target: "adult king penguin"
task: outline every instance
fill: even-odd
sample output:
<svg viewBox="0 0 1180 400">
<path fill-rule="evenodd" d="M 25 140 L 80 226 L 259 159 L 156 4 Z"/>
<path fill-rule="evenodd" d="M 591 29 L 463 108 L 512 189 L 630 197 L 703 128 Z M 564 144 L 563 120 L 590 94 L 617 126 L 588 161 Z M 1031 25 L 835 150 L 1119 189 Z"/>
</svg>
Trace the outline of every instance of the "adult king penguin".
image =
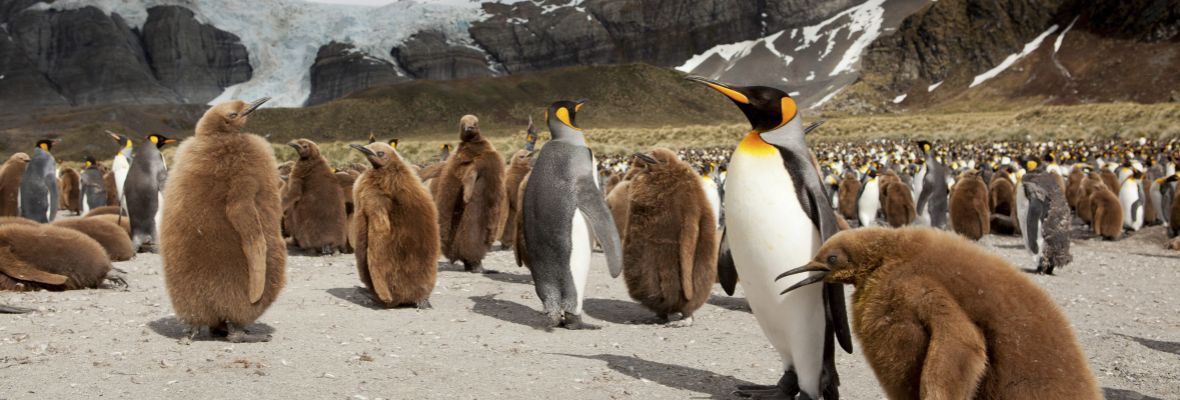
<svg viewBox="0 0 1180 400">
<path fill-rule="evenodd" d="M 540 150 L 524 190 L 522 209 L 522 224 L 525 252 L 536 290 L 552 326 L 562 326 L 568 329 L 594 329 L 598 327 L 582 322 L 581 316 L 584 294 L 591 258 L 591 234 L 595 235 L 603 250 L 612 277 L 618 277 L 622 269 L 621 243 L 612 215 L 596 182 L 593 154 L 586 144 L 584 133 L 575 125 L 576 115 L 586 101 L 560 101 L 552 104 L 545 115 L 552 139 Z"/>
<path fill-rule="evenodd" d="M 126 204 L 124 196 L 124 187 L 131 164 L 133 149 L 133 143 L 127 136 L 108 131 L 107 132 L 120 147 L 119 151 L 115 156 L 112 162 L 112 172 L 114 175 L 117 191 L 116 196 L 119 200 L 119 206 L 126 211 Z"/>
<path fill-rule="evenodd" d="M 144 243 L 151 242 L 153 250 L 159 245 L 158 222 L 162 216 L 162 209 L 164 184 L 168 173 L 163 156 L 160 151 L 166 145 L 177 141 L 157 134 L 147 136 L 148 143 L 136 147 L 124 187 L 123 200 L 126 204 L 132 231 L 133 248 L 138 252 Z"/>
<path fill-rule="evenodd" d="M 1068 202 L 1056 179 L 1045 168 L 1037 157 L 1029 157 L 1023 161 L 1027 171 L 1016 188 L 1016 215 L 1025 248 L 1035 255 L 1036 273 L 1053 275 L 1055 268 L 1063 267 L 1072 261 L 1069 238 L 1071 218 Z"/>
<path fill-rule="evenodd" d="M 23 174 L 20 185 L 18 205 L 20 209 L 20 216 L 42 223 L 47 223 L 55 219 L 59 206 L 59 189 L 57 181 L 57 162 L 50 152 L 52 147 L 60 142 L 59 140 L 41 140 L 36 143 L 34 153 Z"/>
<path fill-rule="evenodd" d="M 88 213 L 90 210 L 107 205 L 107 196 L 104 179 L 104 174 L 97 164 L 96 160 L 91 156 L 87 155 L 85 158 L 85 164 L 81 174 L 81 209 L 83 214 Z"/>
<path fill-rule="evenodd" d="M 815 158 L 804 140 L 804 131 L 795 101 L 779 89 L 757 86 L 743 87 L 731 86 L 696 77 L 689 77 L 725 95 L 737 105 L 751 123 L 753 129 L 738 145 L 730 160 L 723 204 L 726 219 L 718 268 L 722 286 L 728 294 L 732 294 L 738 277 L 757 320 L 767 338 L 779 353 L 783 364 L 784 374 L 775 386 L 740 386 L 737 394 L 749 397 L 778 397 L 810 399 L 838 399 L 838 376 L 835 369 L 834 346 L 836 341 L 849 353 L 852 348 L 842 287 L 835 285 L 817 285 L 781 297 L 779 293 L 805 277 L 776 281 L 776 277 L 797 263 L 806 263 L 826 239 L 838 232 L 836 216 L 825 193 Z"/>
<path fill-rule="evenodd" d="M 920 140 L 917 144 L 924 154 L 924 161 L 919 173 L 921 184 L 916 186 L 915 194 L 917 195 L 916 203 L 919 220 L 933 227 L 945 229 L 948 216 L 948 199 L 947 168 L 936 159 L 931 142 Z"/>
</svg>

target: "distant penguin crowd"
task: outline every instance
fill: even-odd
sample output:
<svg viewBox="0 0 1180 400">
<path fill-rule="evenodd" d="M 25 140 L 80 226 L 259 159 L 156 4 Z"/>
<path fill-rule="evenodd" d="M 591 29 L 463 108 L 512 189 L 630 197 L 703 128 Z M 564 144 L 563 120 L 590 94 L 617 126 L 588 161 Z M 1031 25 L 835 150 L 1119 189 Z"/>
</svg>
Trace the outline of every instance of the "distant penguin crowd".
<svg viewBox="0 0 1180 400">
<path fill-rule="evenodd" d="M 687 77 L 706 95 L 731 103 L 749 121 L 750 132 L 724 147 L 676 149 L 659 147 L 597 155 L 594 135 L 582 129 L 578 116 L 593 109 L 588 100 L 560 100 L 547 105 L 538 124 L 529 116 L 523 142 L 501 155 L 474 115 L 457 116 L 457 142 L 440 146 L 437 158 L 417 165 L 397 150 L 410 139 L 355 141 L 348 147 L 364 164 L 330 159 L 317 143 L 304 137 L 287 143 L 296 159 L 280 164 L 271 143 L 250 131 L 249 119 L 268 99 L 223 102 L 208 109 L 186 140 L 108 131 L 110 154 L 86 154 L 78 171 L 61 165 L 52 153 L 58 138 L 37 139 L 30 151 L 12 154 L 0 169 L 0 290 L 24 291 L 127 287 L 127 276 L 112 265 L 143 252 L 159 252 L 172 309 L 187 328 L 182 344 L 205 337 L 236 342 L 267 342 L 271 336 L 248 330 L 279 297 L 286 284 L 287 257 L 352 254 L 361 291 L 378 307 L 428 309 L 443 267 L 479 274 L 498 273 L 484 262 L 492 251 L 512 251 L 516 264 L 529 270 L 547 329 L 603 329 L 583 316 L 583 305 L 595 286 L 586 284 L 596 256 L 659 325 L 692 330 L 695 312 L 711 297 L 715 283 L 729 296 L 740 288 L 783 369 L 776 383 L 734 387 L 737 396 L 757 398 L 839 399 L 836 350 L 853 353 L 853 336 L 889 398 L 1008 398 L 1097 399 L 1102 397 L 1067 319 L 1051 298 L 1010 264 L 976 243 L 996 234 L 1020 239 L 1040 274 L 1055 275 L 1071 264 L 1071 240 L 1121 240 L 1153 224 L 1166 227 L 1169 248 L 1180 249 L 1177 143 L 1146 139 L 970 142 L 924 138 L 829 142 L 811 135 L 823 121 L 805 122 L 792 95 L 771 87 L 734 85 L 698 77 Z M 1019 302 L 1020 322 L 1001 309 L 1008 302 Z M 3 313 L 29 312 L 18 307 L 0 306 Z M 852 287 L 854 302 L 846 305 L 845 288 Z"/>
</svg>

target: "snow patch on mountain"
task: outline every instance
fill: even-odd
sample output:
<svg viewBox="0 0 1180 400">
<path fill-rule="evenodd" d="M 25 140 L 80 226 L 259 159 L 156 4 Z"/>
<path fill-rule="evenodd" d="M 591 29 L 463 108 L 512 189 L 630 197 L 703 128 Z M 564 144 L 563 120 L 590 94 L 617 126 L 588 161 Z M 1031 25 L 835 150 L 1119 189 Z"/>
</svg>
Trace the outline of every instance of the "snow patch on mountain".
<svg viewBox="0 0 1180 400">
<path fill-rule="evenodd" d="M 973 88 L 995 77 L 1013 65 L 1022 58 L 1030 54 L 1038 48 L 1046 38 L 1058 29 L 1058 25 L 1054 25 L 1024 46 L 1023 50 L 1019 53 L 1009 55 L 1003 62 L 989 70 L 979 75 L 975 76 L 969 88 Z"/>
</svg>

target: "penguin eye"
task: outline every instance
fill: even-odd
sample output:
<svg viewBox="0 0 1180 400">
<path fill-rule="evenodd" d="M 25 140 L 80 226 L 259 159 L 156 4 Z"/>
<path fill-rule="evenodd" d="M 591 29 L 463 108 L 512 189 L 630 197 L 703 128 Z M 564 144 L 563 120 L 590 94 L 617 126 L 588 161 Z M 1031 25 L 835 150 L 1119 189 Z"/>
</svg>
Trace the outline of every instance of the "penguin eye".
<svg viewBox="0 0 1180 400">
<path fill-rule="evenodd" d="M 236 112 L 229 114 L 229 118 L 234 119 L 238 117 L 238 113 Z"/>
<path fill-rule="evenodd" d="M 382 151 L 378 151 L 380 152 L 377 152 L 377 155 L 381 157 L 383 157 L 387 154 L 386 153 Z"/>
<path fill-rule="evenodd" d="M 838 261 L 838 257 L 835 255 L 829 255 L 827 258 L 827 262 L 829 265 L 833 265 L 837 263 Z"/>
</svg>

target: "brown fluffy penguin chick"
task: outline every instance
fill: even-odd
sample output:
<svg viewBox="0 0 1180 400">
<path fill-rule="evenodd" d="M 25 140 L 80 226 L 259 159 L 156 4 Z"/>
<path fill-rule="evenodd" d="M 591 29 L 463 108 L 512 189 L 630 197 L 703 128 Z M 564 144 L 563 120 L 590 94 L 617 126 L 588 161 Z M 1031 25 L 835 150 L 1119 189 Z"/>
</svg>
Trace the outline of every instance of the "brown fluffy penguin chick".
<svg viewBox="0 0 1180 400">
<path fill-rule="evenodd" d="M 129 219 L 128 217 L 115 214 L 104 214 L 90 217 L 84 217 L 90 219 L 102 220 L 120 227 L 127 233 L 128 237 L 130 237 L 130 233 L 131 231 Z"/>
<path fill-rule="evenodd" d="M 954 231 L 972 240 L 978 240 L 990 232 L 990 210 L 988 204 L 989 193 L 986 185 L 973 169 L 961 173 L 951 192 L 949 202 L 950 220 Z"/>
<path fill-rule="evenodd" d="M 81 207 L 80 197 L 81 193 L 80 174 L 72 168 L 65 167 L 60 169 L 60 173 L 58 179 L 60 209 L 72 212 L 80 215 Z"/>
<path fill-rule="evenodd" d="M 861 189 L 861 183 L 854 174 L 848 172 L 839 184 L 838 191 L 839 202 L 838 207 L 839 214 L 846 220 L 858 220 L 857 207 L 857 202 Z"/>
<path fill-rule="evenodd" d="M 178 318 L 193 327 L 181 343 L 189 343 L 204 326 L 217 333 L 224 333 L 231 342 L 269 340 L 269 336 L 259 337 L 246 334 L 244 327 L 254 322 L 273 302 L 285 284 L 286 245 L 280 235 L 281 201 L 278 186 L 277 165 L 272 147 L 261 137 L 240 131 L 250 115 L 266 98 L 249 104 L 238 100 L 221 103 L 209 109 L 196 125 L 196 135 L 184 141 L 177 149 L 164 194 L 165 204 L 160 235 L 165 281 L 173 308 Z"/>
<path fill-rule="evenodd" d="M 346 221 L 346 245 L 342 247 L 341 251 L 345 253 L 352 253 L 355 240 L 351 230 L 355 208 L 353 193 L 354 185 L 357 177 L 350 173 L 343 171 L 336 171 L 335 177 L 341 188 L 344 198 Z"/>
<path fill-rule="evenodd" d="M 1105 185 L 1100 178 L 1098 178 L 1096 174 L 1092 173 L 1086 176 L 1082 181 L 1081 187 L 1078 193 L 1079 198 L 1077 204 L 1077 216 L 1087 225 L 1093 225 L 1093 208 L 1091 204 L 1091 196 L 1094 192 L 1105 189 Z"/>
<path fill-rule="evenodd" d="M 522 227 L 523 223 L 523 213 L 518 212 L 514 217 L 514 221 L 508 221 L 514 225 L 515 237 L 513 243 L 514 258 L 517 266 L 522 266 L 529 267 L 529 262 L 527 252 L 527 248 L 525 245 L 524 236 Z M 532 171 L 525 175 L 522 179 L 515 195 L 517 204 L 523 204 L 524 194 Z"/>
<path fill-rule="evenodd" d="M 32 226 L 36 226 L 41 225 L 37 222 L 26 218 L 21 217 L 9 216 L 0 217 L 0 225 L 16 224 Z"/>
<path fill-rule="evenodd" d="M 620 241 L 625 241 L 626 234 L 630 211 L 630 187 L 632 183 L 630 180 L 623 180 L 617 184 L 609 193 L 606 198 L 607 205 L 610 210 L 617 229 L 619 233 Z"/>
<path fill-rule="evenodd" d="M 438 212 L 442 251 L 449 260 L 462 262 L 467 272 L 483 273 L 482 260 L 502 230 L 503 214 L 506 210 L 504 187 L 504 161 L 489 141 L 481 136 L 477 118 L 471 114 L 460 119 L 461 143 L 454 154 L 449 157 L 443 171 L 434 183 L 438 185 L 435 200 Z"/>
<path fill-rule="evenodd" d="M 1073 168 L 1068 176 L 1065 194 L 1066 194 L 1067 202 L 1071 208 L 1071 210 L 1077 211 L 1083 181 L 1085 177 L 1082 166 L 1078 165 Z"/>
<path fill-rule="evenodd" d="M 19 216 L 18 209 L 19 190 L 22 177 L 31 158 L 25 153 L 19 152 L 13 154 L 0 168 L 0 216 Z"/>
<path fill-rule="evenodd" d="M 916 218 L 916 208 L 911 188 L 901 180 L 892 170 L 888 170 L 886 174 L 882 175 L 879 181 L 880 187 L 880 203 L 887 222 L 891 227 L 901 227 L 911 224 Z"/>
<path fill-rule="evenodd" d="M 103 215 L 120 215 L 121 213 L 120 207 L 116 205 L 110 206 L 104 206 L 92 209 L 88 213 L 83 216 L 87 218 Z"/>
<path fill-rule="evenodd" d="M 21 291 L 49 290 L 54 291 L 95 288 L 108 279 L 125 286 L 125 282 L 118 273 L 112 273 L 111 262 L 107 254 L 97 242 L 80 232 L 62 227 L 47 225 L 30 226 L 21 224 L 7 224 L 0 227 L 0 290 Z"/>
<path fill-rule="evenodd" d="M 1094 234 L 1100 236 L 1105 240 L 1117 240 L 1122 236 L 1123 230 L 1123 214 L 1121 204 L 1117 196 L 1114 192 L 1102 185 L 1095 188 L 1090 195 L 1090 206 L 1092 210 L 1092 226 Z"/>
<path fill-rule="evenodd" d="M 106 195 L 106 204 L 111 205 L 116 205 L 120 204 L 118 197 L 117 183 L 114 172 L 106 170 L 106 168 L 99 166 L 104 170 L 103 175 L 103 182 Z"/>
<path fill-rule="evenodd" d="M 1106 169 L 1102 169 L 1099 173 L 1099 177 L 1106 186 L 1108 188 L 1113 192 L 1117 192 L 1121 186 L 1120 182 L 1116 173 Z"/>
<path fill-rule="evenodd" d="M 1012 217 L 1016 214 L 1016 199 L 1014 183 L 1008 178 L 1007 174 L 999 173 L 993 178 L 989 190 L 989 195 L 991 207 L 991 213 Z"/>
<path fill-rule="evenodd" d="M 500 240 L 503 248 L 512 248 L 516 235 L 516 230 L 515 217 L 520 210 L 521 204 L 517 195 L 519 191 L 520 183 L 531 170 L 530 161 L 531 152 L 522 149 L 517 151 L 513 156 L 511 160 L 506 174 L 505 185 L 505 197 L 507 201 L 507 210 L 504 217 L 505 222 L 503 231 Z"/>
<path fill-rule="evenodd" d="M 357 206 L 353 228 L 356 239 L 355 254 L 359 276 L 375 300 L 386 307 L 414 305 L 420 308 L 430 308 L 429 297 L 436 284 L 437 262 L 440 251 L 436 209 L 428 191 L 417 176 L 391 147 L 384 143 L 376 142 L 365 146 L 351 145 L 369 159 L 375 168 L 361 175 L 354 188 L 354 196 Z"/>
<path fill-rule="evenodd" d="M 286 185 L 286 190 L 283 196 L 283 210 L 288 219 L 287 229 L 297 246 L 306 250 L 315 250 L 323 254 L 330 254 L 346 245 L 347 220 L 343 190 L 333 171 L 315 143 L 306 139 L 298 139 L 287 144 L 296 150 L 300 158 L 295 163 Z"/>
<path fill-rule="evenodd" d="M 690 165 L 678 159 L 671 150 L 656 148 L 635 167 L 641 169 L 630 184 L 629 197 L 630 203 L 626 238 L 623 243 L 623 274 L 630 296 L 657 314 L 660 321 L 668 321 L 670 316 L 679 313 L 679 318 L 668 325 L 678 327 L 692 326 L 692 314 L 709 299 L 715 278 L 718 246 L 711 206 L 699 182 L 699 177 Z"/>
<path fill-rule="evenodd" d="M 808 265 L 795 271 L 819 271 L 823 282 L 853 284 L 853 329 L 862 344 L 862 351 L 889 399 L 1102 399 L 1098 386 L 1065 316 L 1052 299 L 1013 265 L 956 235 L 924 227 L 910 227 L 899 229 L 871 228 L 840 232 L 827 241 Z"/>
<path fill-rule="evenodd" d="M 130 260 L 135 254 L 132 242 L 127 231 L 124 231 L 122 227 L 116 224 L 100 218 L 73 218 L 55 220 L 51 225 L 72 229 L 85 234 L 99 243 L 108 255 L 111 261 L 123 261 Z"/>
</svg>

